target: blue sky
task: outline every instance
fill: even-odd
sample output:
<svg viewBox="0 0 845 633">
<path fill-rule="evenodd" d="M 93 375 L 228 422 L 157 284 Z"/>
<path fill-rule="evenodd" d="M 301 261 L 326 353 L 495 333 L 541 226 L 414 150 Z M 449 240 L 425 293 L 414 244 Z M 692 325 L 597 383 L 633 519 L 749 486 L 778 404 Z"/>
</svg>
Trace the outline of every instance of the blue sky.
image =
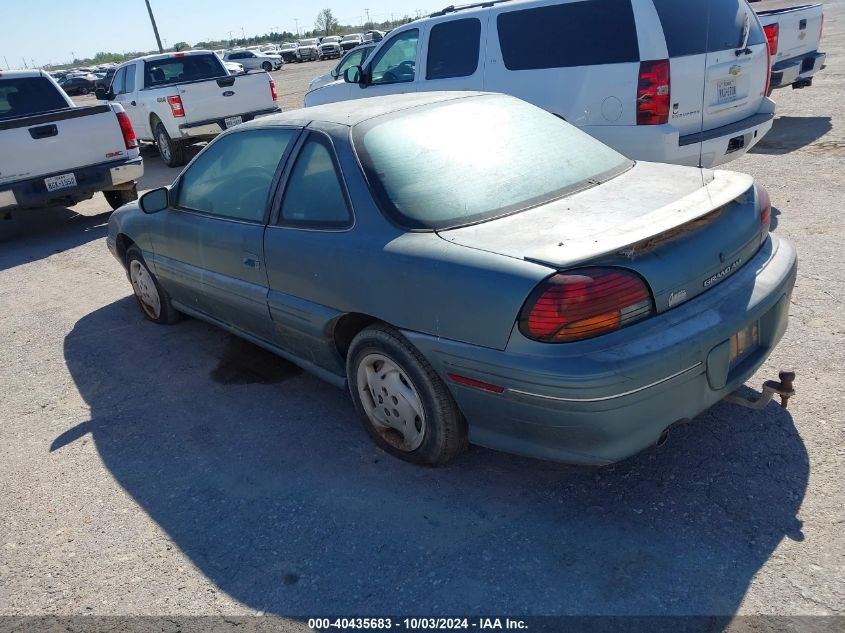
<svg viewBox="0 0 845 633">
<path fill-rule="evenodd" d="M 89 57 L 100 51 L 120 52 L 155 49 L 155 41 L 143 0 L 3 0 L 0 21 L 0 68 L 21 67 L 25 58 L 27 64 L 68 63 L 73 52 L 79 58 Z M 451 0 L 319 0 L 312 3 L 276 2 L 272 0 L 151 0 L 161 36 L 170 45 L 178 41 L 193 43 L 204 40 L 229 38 L 229 30 L 235 36 L 240 36 L 242 26 L 247 36 L 278 30 L 294 31 L 297 18 L 301 30 L 312 29 L 317 13 L 324 7 L 330 8 L 342 23 L 358 23 L 368 8 L 373 20 L 389 20 L 392 12 L 398 20 L 402 15 L 416 15 L 417 10 L 429 13 L 455 2 Z"/>
</svg>

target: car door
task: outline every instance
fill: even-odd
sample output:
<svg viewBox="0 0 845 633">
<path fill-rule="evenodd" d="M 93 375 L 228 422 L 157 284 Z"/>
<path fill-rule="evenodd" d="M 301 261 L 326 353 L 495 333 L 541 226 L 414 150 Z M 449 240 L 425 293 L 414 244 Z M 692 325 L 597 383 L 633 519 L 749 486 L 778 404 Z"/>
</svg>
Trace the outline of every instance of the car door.
<svg viewBox="0 0 845 633">
<path fill-rule="evenodd" d="M 421 56 L 425 62 L 419 72 L 418 90 L 482 90 L 484 86 L 484 61 L 481 53 L 486 36 L 486 18 L 483 22 L 477 17 L 458 17 L 438 22 L 432 26 L 426 35 L 424 45 L 425 55 Z"/>
<path fill-rule="evenodd" d="M 121 68 L 118 72 L 123 74 L 123 79 L 118 86 L 116 81 L 112 89 L 114 100 L 121 104 L 129 117 L 138 136 L 142 138 L 152 138 L 152 132 L 149 125 L 149 118 L 145 108 L 139 105 L 136 81 L 136 63 Z"/>
<path fill-rule="evenodd" d="M 269 204 L 279 166 L 300 132 L 299 128 L 264 127 L 233 132 L 223 135 L 210 145 L 189 165 L 175 186 L 173 208 L 164 212 L 160 233 L 164 238 L 154 243 L 156 254 L 156 270 L 175 300 L 191 309 L 204 313 L 230 326 L 264 340 L 272 340 L 274 330 L 267 306 L 267 277 L 263 252 L 263 241 Z"/>
<path fill-rule="evenodd" d="M 268 303 L 276 329 L 277 344 L 288 352 L 330 370 L 343 371 L 330 337 L 324 336 L 329 322 L 337 316 L 337 287 L 349 278 L 349 271 L 342 270 L 335 254 L 341 250 L 349 238 L 353 220 L 352 207 L 333 145 L 329 137 L 322 132 L 308 131 L 290 168 L 279 207 L 266 231 L 264 241 L 269 286 Z"/>
<path fill-rule="evenodd" d="M 413 92 L 417 90 L 417 69 L 419 65 L 420 49 L 419 44 L 420 28 L 409 28 L 396 33 L 374 52 L 372 57 L 366 65 L 368 81 L 365 86 L 352 85 L 351 98 L 364 98 L 389 94 Z"/>
</svg>

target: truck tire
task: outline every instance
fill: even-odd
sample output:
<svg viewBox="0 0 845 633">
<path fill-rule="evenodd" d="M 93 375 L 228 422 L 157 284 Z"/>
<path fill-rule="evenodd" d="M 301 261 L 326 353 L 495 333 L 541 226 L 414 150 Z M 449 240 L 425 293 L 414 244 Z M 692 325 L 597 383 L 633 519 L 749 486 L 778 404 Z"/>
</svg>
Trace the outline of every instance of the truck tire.
<svg viewBox="0 0 845 633">
<path fill-rule="evenodd" d="M 178 167 L 185 164 L 185 147 L 181 142 L 172 140 L 162 123 L 159 123 L 156 128 L 156 144 L 158 147 L 160 155 L 165 164 L 170 167 Z"/>
<path fill-rule="evenodd" d="M 272 64 L 269 62 L 263 62 L 262 65 L 262 69 L 266 72 L 271 72 L 273 68 Z"/>
<path fill-rule="evenodd" d="M 136 184 L 130 189 L 126 189 L 103 191 L 103 194 L 106 200 L 113 210 L 116 210 L 123 205 L 138 199 L 137 185 Z"/>
</svg>

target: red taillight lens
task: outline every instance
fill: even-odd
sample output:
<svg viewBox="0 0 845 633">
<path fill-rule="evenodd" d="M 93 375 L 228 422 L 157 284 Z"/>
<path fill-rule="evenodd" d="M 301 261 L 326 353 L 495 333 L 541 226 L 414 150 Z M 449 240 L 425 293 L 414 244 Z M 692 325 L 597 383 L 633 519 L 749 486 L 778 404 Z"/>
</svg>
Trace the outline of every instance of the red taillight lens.
<svg viewBox="0 0 845 633">
<path fill-rule="evenodd" d="M 779 23 L 775 23 L 763 27 L 768 44 L 768 46 L 770 55 L 774 56 L 778 53 L 779 37 Z"/>
<path fill-rule="evenodd" d="M 272 99 L 274 102 L 278 99 L 277 91 L 275 82 L 271 77 L 269 81 L 270 85 L 270 88 Z"/>
<path fill-rule="evenodd" d="M 760 210 L 761 235 L 762 233 L 761 241 L 764 241 L 767 237 L 770 230 L 772 205 L 770 197 L 767 191 L 762 186 L 756 185 L 758 205 Z"/>
<path fill-rule="evenodd" d="M 184 117 L 185 113 L 182 101 L 180 96 L 176 95 L 177 96 L 168 96 L 167 101 L 170 106 L 172 113 L 173 117 Z"/>
<path fill-rule="evenodd" d="M 123 137 L 125 144 L 126 150 L 137 148 L 139 145 L 132 125 L 128 115 L 124 112 L 118 112 L 116 115 Z"/>
<path fill-rule="evenodd" d="M 604 268 L 585 268 L 554 275 L 541 284 L 529 298 L 521 313 L 519 325 L 523 334 L 532 339 L 549 342 L 566 342 L 584 339 L 610 332 L 650 316 L 654 311 L 651 293 L 643 280 L 636 274 L 622 269 Z"/>
<path fill-rule="evenodd" d="M 637 125 L 653 125 L 664 124 L 668 122 L 670 103 L 670 60 L 641 61 L 637 95 Z"/>
</svg>

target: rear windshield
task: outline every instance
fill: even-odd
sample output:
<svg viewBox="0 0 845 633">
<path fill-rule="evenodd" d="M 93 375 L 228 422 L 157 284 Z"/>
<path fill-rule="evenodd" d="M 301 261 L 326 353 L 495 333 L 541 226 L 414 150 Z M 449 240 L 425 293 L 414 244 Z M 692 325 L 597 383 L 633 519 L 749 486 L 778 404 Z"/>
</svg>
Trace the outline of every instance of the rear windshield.
<svg viewBox="0 0 845 633">
<path fill-rule="evenodd" d="M 593 0 L 589 2 L 573 2 L 506 12 L 497 17 L 497 26 L 503 60 L 508 70 L 524 70 L 558 68 L 633 62 L 639 62 L 639 47 L 631 0 Z"/>
<path fill-rule="evenodd" d="M 227 72 L 216 55 L 210 53 L 201 55 L 189 55 L 145 62 L 145 71 L 144 84 L 147 88 L 176 83 L 202 80 L 229 76 Z"/>
<path fill-rule="evenodd" d="M 368 120 L 353 129 L 354 146 L 375 195 L 383 211 L 402 226 L 413 229 L 442 229 L 483 221 L 536 206 L 614 177 L 632 165 L 630 160 L 571 125 L 544 110 L 510 97 L 497 95 L 454 100 L 406 110 Z"/>
<path fill-rule="evenodd" d="M 28 77 L 24 78 L 13 78 L 0 80 L 0 120 L 26 116 L 63 109 L 70 107 L 60 93 L 48 79 L 41 77 Z"/>
<path fill-rule="evenodd" d="M 662 0 L 653 0 L 663 28 L 670 57 L 676 57 L 737 49 L 742 45 L 745 26 L 749 29 L 748 46 L 761 44 L 766 41 L 765 36 L 753 11 L 744 0 Z"/>
</svg>

